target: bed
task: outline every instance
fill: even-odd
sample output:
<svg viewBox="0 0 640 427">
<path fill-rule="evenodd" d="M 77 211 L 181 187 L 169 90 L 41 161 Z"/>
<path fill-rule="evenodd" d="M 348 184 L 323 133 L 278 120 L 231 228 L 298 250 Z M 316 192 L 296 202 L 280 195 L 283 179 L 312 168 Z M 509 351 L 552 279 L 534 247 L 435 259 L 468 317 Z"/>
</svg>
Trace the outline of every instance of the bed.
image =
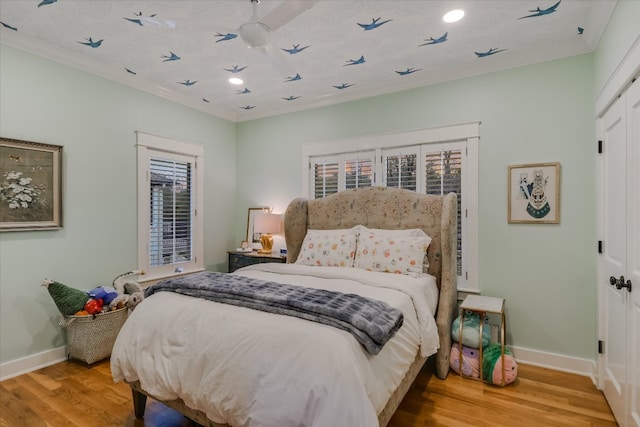
<svg viewBox="0 0 640 427">
<path fill-rule="evenodd" d="M 449 370 L 451 324 L 456 311 L 456 243 L 457 195 L 436 196 L 383 187 L 372 187 L 344 191 L 321 199 L 295 199 L 288 206 L 284 218 L 288 264 L 262 264 L 246 267 L 233 273 L 249 281 L 253 280 L 354 294 L 384 302 L 403 315 L 402 325 L 374 355 L 344 330 L 298 318 L 166 292 L 155 292 L 133 311 L 117 338 L 111 358 L 113 380 L 127 382 L 131 387 L 136 418 L 143 418 L 147 396 L 177 410 L 195 422 L 207 426 L 267 426 L 386 425 L 428 358 L 434 357 L 437 377 L 445 379 Z M 417 230 L 430 238 L 426 255 L 417 268 L 426 274 L 413 274 L 415 264 L 404 275 L 386 272 L 382 253 L 371 265 L 365 255 L 367 244 L 395 245 L 404 242 L 422 241 L 422 237 L 405 237 Z M 356 234 L 361 246 L 355 256 L 360 268 L 335 263 L 324 265 L 321 252 L 310 252 L 309 243 L 339 235 L 342 243 L 345 234 Z M 374 240 L 364 241 L 364 235 Z"/>
</svg>

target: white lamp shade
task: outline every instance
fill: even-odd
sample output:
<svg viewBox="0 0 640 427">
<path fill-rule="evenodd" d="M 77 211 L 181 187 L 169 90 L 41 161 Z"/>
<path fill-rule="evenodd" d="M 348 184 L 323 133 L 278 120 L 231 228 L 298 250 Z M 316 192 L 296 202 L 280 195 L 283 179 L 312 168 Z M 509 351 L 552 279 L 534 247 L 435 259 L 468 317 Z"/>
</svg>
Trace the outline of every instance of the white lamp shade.
<svg viewBox="0 0 640 427">
<path fill-rule="evenodd" d="M 265 234 L 275 234 L 280 233 L 282 220 L 280 215 L 260 212 L 256 214 L 254 222 L 254 232 Z"/>
</svg>

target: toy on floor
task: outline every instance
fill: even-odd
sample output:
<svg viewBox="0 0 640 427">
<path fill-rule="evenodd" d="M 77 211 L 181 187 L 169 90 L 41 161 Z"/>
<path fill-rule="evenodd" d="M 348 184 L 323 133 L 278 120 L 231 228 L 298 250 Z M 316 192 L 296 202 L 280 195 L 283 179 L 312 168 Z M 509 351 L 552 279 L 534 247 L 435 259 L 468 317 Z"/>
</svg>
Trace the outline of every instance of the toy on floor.
<svg viewBox="0 0 640 427">
<path fill-rule="evenodd" d="M 59 311 L 64 315 L 72 315 L 79 311 L 83 310 L 85 305 L 89 300 L 90 298 L 85 291 L 79 290 L 49 279 L 45 279 L 42 284 L 42 286 L 46 287 L 50 295 L 54 301 Z"/>
<path fill-rule="evenodd" d="M 480 347 L 479 327 L 480 323 L 480 315 L 476 313 L 465 311 L 463 315 L 464 315 L 462 343 L 463 346 L 469 347 L 477 349 Z M 451 335 L 454 342 L 459 342 L 460 338 L 459 332 L 460 330 L 460 315 L 453 321 Z M 483 328 L 482 346 L 484 347 L 489 344 L 491 332 L 490 330 L 490 326 L 485 320 Z"/>
<path fill-rule="evenodd" d="M 492 344 L 483 349 L 483 378 L 490 383 L 498 385 L 502 385 L 502 369 L 501 344 Z M 517 376 L 518 369 L 517 364 L 510 351 L 505 347 L 504 359 L 505 369 L 505 378 L 504 385 L 514 382 Z"/>
<path fill-rule="evenodd" d="M 479 378 L 480 372 L 479 355 L 479 351 L 480 350 L 463 346 L 462 349 L 462 375 L 470 377 Z M 451 348 L 450 359 L 450 365 L 452 370 L 460 375 L 460 356 L 459 343 L 453 343 Z"/>
</svg>

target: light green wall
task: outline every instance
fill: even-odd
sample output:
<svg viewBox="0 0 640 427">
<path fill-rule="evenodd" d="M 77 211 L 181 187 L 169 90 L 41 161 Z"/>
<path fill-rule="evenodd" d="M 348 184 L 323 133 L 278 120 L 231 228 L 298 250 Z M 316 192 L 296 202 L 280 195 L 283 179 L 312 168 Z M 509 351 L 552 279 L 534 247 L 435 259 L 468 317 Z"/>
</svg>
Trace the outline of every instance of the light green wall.
<svg viewBox="0 0 640 427">
<path fill-rule="evenodd" d="M 594 173 L 593 69 L 592 54 L 574 57 L 333 106 L 242 123 L 237 126 L 238 210 L 260 205 L 271 205 L 283 212 L 287 201 L 302 194 L 301 182 L 302 172 L 301 150 L 304 143 L 372 134 L 395 132 L 481 120 L 479 150 L 479 286 L 484 295 L 506 297 L 509 341 L 516 346 L 577 357 L 593 359 L 596 333 Z M 506 216 L 506 187 L 507 165 L 538 162 L 560 162 L 562 166 L 561 189 L 561 223 L 557 225 L 509 225 Z M 238 224 L 238 236 L 243 235 L 243 226 Z"/>
<path fill-rule="evenodd" d="M 135 129 L 203 145 L 205 149 L 205 266 L 210 269 L 223 269 L 226 264 L 226 250 L 235 244 L 232 230 L 235 223 L 235 125 L 160 98 L 0 44 L 0 136 L 9 138 L 63 145 L 63 194 L 64 228 L 58 231 L 0 232 L 0 363 L 5 362 L 63 345 L 63 336 L 56 322 L 57 309 L 41 283 L 45 276 L 81 289 L 90 289 L 98 285 L 109 285 L 115 275 L 137 267 L 136 170 Z"/>
<path fill-rule="evenodd" d="M 640 0 L 618 0 L 607 26 L 599 41 L 594 57 L 594 71 L 595 89 L 599 91 L 630 49 L 634 42 L 636 42 L 640 36 Z"/>
</svg>

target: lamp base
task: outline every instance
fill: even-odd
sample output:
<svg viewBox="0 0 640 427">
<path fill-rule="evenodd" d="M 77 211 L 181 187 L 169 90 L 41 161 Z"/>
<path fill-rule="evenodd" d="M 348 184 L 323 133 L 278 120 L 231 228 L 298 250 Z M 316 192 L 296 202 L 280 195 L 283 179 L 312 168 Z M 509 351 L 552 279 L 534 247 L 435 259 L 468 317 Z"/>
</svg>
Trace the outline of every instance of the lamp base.
<svg viewBox="0 0 640 427">
<path fill-rule="evenodd" d="M 261 242 L 262 248 L 257 251 L 260 254 L 271 254 L 273 246 L 273 239 L 272 235 L 268 233 L 265 233 L 261 235 Z"/>
</svg>

